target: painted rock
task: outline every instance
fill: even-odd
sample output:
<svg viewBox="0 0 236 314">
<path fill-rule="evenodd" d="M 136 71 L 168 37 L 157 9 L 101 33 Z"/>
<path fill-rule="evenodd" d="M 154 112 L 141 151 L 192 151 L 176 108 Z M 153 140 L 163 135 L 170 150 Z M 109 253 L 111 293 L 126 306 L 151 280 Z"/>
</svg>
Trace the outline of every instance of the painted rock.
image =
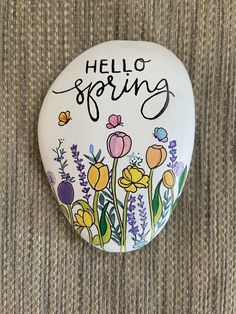
<svg viewBox="0 0 236 314">
<path fill-rule="evenodd" d="M 58 77 L 48 91 L 42 106 L 39 119 L 38 131 L 40 151 L 49 183 L 63 213 L 80 236 L 94 246 L 103 250 L 113 252 L 123 252 L 137 249 L 149 243 L 164 227 L 177 203 L 183 188 L 190 165 L 194 139 L 195 118 L 193 93 L 189 77 L 182 63 L 172 52 L 155 43 L 139 41 L 113 41 L 100 44 L 86 51 L 73 60 Z"/>
</svg>

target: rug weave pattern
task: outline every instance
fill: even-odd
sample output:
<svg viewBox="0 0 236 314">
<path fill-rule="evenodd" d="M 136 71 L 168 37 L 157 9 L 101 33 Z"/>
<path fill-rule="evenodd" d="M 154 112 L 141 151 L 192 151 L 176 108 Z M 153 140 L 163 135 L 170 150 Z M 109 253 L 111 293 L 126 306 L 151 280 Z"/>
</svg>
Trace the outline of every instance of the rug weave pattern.
<svg viewBox="0 0 236 314">
<path fill-rule="evenodd" d="M 236 215 L 235 188 L 236 184 L 235 105 L 235 38 L 233 31 L 236 10 L 232 0 L 185 1 L 103 0 L 60 1 L 2 0 L 1 5 L 1 50 L 2 80 L 0 146 L 0 180 L 1 188 L 0 229 L 0 312 L 21 314 L 36 313 L 128 313 L 223 314 L 236 313 Z M 40 108 L 47 90 L 60 72 L 73 58 L 95 44 L 112 39 L 144 40 L 158 42 L 173 51 L 184 63 L 192 80 L 196 106 L 196 130 L 195 147 L 190 171 L 181 200 L 167 226 L 153 242 L 141 250 L 123 255 L 103 253 L 91 247 L 77 236 L 59 211 L 46 179 L 39 154 L 37 139 L 37 121 Z"/>
</svg>

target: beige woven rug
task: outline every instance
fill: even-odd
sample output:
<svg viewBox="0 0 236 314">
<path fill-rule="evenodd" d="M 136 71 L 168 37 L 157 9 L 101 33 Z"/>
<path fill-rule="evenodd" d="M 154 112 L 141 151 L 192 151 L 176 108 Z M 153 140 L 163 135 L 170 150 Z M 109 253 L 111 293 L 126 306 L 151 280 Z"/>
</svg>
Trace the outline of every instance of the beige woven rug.
<svg viewBox="0 0 236 314">
<path fill-rule="evenodd" d="M 233 32 L 236 10 L 232 0 L 182 1 L 178 0 L 148 1 L 85 1 L 34 0 L 23 1 L 3 0 L 1 10 L 1 42 L 2 86 L 0 127 L 0 182 L 1 186 L 0 237 L 0 313 L 26 314 L 31 313 L 113 313 L 142 313 L 209 314 L 236 313 L 236 218 L 235 189 L 236 184 L 235 113 L 235 37 Z M 172 50 L 184 63 L 192 80 L 196 104 L 196 138 L 192 165 L 181 201 L 166 228 L 151 244 L 141 250 L 123 255 L 104 253 L 91 247 L 79 238 L 59 211 L 46 179 L 39 154 L 37 139 L 37 120 L 41 104 L 49 86 L 60 72 L 74 57 L 95 44 L 112 39 L 122 39 L 145 40 L 157 42 Z"/>
</svg>

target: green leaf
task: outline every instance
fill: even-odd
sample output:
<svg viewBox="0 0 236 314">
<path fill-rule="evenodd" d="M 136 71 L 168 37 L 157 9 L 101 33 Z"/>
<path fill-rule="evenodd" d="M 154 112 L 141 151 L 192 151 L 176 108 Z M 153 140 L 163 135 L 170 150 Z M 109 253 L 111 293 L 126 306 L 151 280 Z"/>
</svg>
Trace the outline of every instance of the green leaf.
<svg viewBox="0 0 236 314">
<path fill-rule="evenodd" d="M 111 214 L 110 219 L 112 224 L 114 225 L 115 221 L 115 214 L 113 214 L 115 213 Z"/>
<path fill-rule="evenodd" d="M 95 161 L 94 158 L 91 157 L 85 154 L 84 153 L 84 157 L 85 157 L 93 163 L 93 164 L 97 162 Z"/>
<path fill-rule="evenodd" d="M 102 193 L 107 197 L 113 201 L 112 195 L 111 195 L 107 192 L 103 190 Z"/>
<path fill-rule="evenodd" d="M 179 199 L 179 197 L 178 197 L 173 204 L 171 211 L 173 211 L 176 207 L 178 203 Z"/>
<path fill-rule="evenodd" d="M 118 224 L 115 229 L 117 233 L 118 231 L 118 234 L 120 230 L 120 226 Z"/>
<path fill-rule="evenodd" d="M 107 228 L 107 224 L 106 215 L 105 217 L 107 209 L 109 204 L 109 202 L 107 202 L 103 208 L 102 211 L 99 223 L 99 227 L 101 232 L 101 234 L 103 237 L 106 232 Z"/>
<path fill-rule="evenodd" d="M 96 161 L 98 161 L 101 155 L 101 150 L 100 148 L 96 156 L 95 157 Z"/>
<path fill-rule="evenodd" d="M 102 235 L 103 243 L 105 244 L 109 242 L 111 238 L 111 228 L 108 220 L 106 216 L 105 218 L 106 224 L 107 225 L 106 230 L 104 235 Z M 100 240 L 98 234 L 96 234 L 93 238 L 92 242 L 94 246 L 100 245 Z"/>
<path fill-rule="evenodd" d="M 114 237 L 111 237 L 111 238 L 116 244 L 120 246 L 120 240 Z"/>
<path fill-rule="evenodd" d="M 155 189 L 155 190 L 152 202 L 153 210 L 154 217 L 157 214 L 159 206 L 159 199 L 160 189 L 162 181 L 163 180 L 160 180 L 157 185 Z"/>
<path fill-rule="evenodd" d="M 59 207 L 60 212 L 62 212 L 68 219 L 68 214 L 67 209 L 62 203 Z"/>
<path fill-rule="evenodd" d="M 105 195 L 108 195 L 112 197 L 112 193 L 107 187 L 106 189 L 101 192 Z M 109 182 L 109 184 L 110 184 L 110 183 Z"/>
<path fill-rule="evenodd" d="M 153 212 L 154 220 L 154 224 L 156 224 L 159 220 L 161 216 L 163 208 L 162 200 L 160 196 L 160 189 L 162 181 L 163 180 L 160 180 L 156 187 L 153 198 L 152 202 Z"/>
<path fill-rule="evenodd" d="M 77 200 L 72 204 L 72 208 L 77 205 L 79 205 L 85 210 L 93 212 L 93 210 L 90 206 L 86 201 L 81 199 L 82 200 Z"/>
<path fill-rule="evenodd" d="M 124 207 L 123 203 L 119 200 L 117 198 L 117 202 L 119 206 L 123 209 L 124 209 Z"/>
<path fill-rule="evenodd" d="M 105 199 L 103 194 L 101 193 L 100 192 L 99 199 L 99 203 L 102 205 L 104 205 Z"/>
<path fill-rule="evenodd" d="M 112 215 L 115 209 L 113 205 L 110 210 L 109 215 Z"/>
<path fill-rule="evenodd" d="M 186 180 L 187 174 L 187 164 L 184 169 L 179 178 L 178 185 L 178 195 L 180 195 L 180 193 L 181 193 Z"/>
<path fill-rule="evenodd" d="M 65 168 L 67 164 L 67 160 L 66 159 L 63 163 L 62 161 L 62 167 Z"/>
</svg>

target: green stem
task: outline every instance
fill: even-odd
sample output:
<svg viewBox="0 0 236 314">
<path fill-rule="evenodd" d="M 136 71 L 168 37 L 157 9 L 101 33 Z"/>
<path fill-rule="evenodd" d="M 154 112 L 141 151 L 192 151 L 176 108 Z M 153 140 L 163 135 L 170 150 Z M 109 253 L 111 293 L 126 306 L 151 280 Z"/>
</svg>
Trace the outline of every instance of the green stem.
<svg viewBox="0 0 236 314">
<path fill-rule="evenodd" d="M 118 158 L 114 158 L 112 170 L 111 180 L 112 188 L 112 194 L 114 206 L 117 218 L 119 223 L 121 234 L 123 233 L 123 227 L 121 218 L 118 206 L 116 192 L 116 172 L 117 168 Z M 122 246 L 122 243 L 121 244 Z"/>
<path fill-rule="evenodd" d="M 150 169 L 149 177 L 148 192 L 149 206 L 150 210 L 151 226 L 151 239 L 155 238 L 154 237 L 155 228 L 154 223 L 153 205 L 152 202 L 152 183 L 153 173 L 153 169 Z"/>
<path fill-rule="evenodd" d="M 88 233 L 89 237 L 89 243 L 92 244 L 92 233 L 90 228 L 87 228 Z"/>
<path fill-rule="evenodd" d="M 127 208 L 129 196 L 130 192 L 126 192 L 126 194 L 124 202 L 123 219 L 123 230 L 122 243 L 124 248 L 124 252 L 126 252 L 126 237 L 127 229 L 126 231 L 127 227 Z M 121 247 L 121 252 L 122 250 L 122 245 Z"/>
<path fill-rule="evenodd" d="M 95 191 L 93 203 L 93 207 L 95 220 L 95 224 L 97 229 L 100 242 L 101 248 L 104 249 L 104 245 L 100 229 L 99 224 L 98 207 L 98 202 L 99 192 L 97 191 Z"/>
<path fill-rule="evenodd" d="M 73 215 L 72 208 L 70 204 L 67 205 L 68 209 L 68 216 L 70 221 L 73 226 L 74 224 L 74 220 Z"/>
</svg>

